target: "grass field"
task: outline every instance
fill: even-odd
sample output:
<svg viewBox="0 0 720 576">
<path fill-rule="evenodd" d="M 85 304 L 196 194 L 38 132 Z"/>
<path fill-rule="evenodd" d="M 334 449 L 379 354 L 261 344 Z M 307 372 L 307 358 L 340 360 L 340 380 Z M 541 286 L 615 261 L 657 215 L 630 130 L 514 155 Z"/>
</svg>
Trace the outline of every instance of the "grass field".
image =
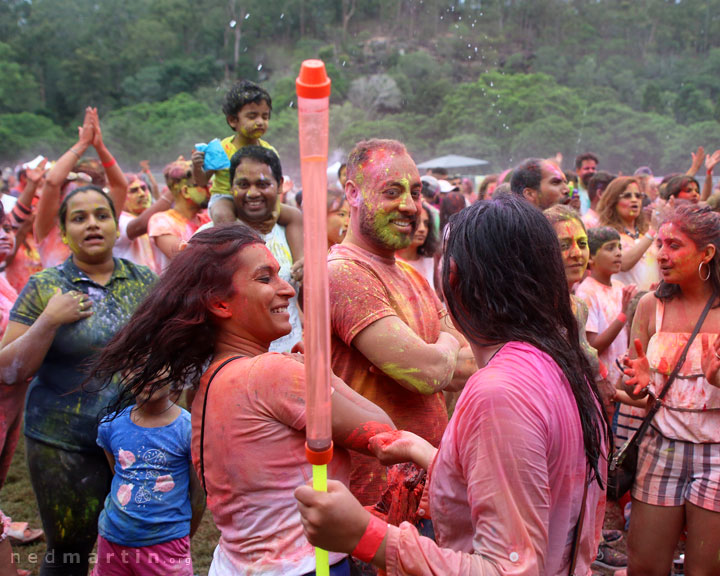
<svg viewBox="0 0 720 576">
<path fill-rule="evenodd" d="M 6 515 L 11 516 L 14 521 L 26 521 L 30 523 L 30 527 L 37 528 L 41 526 L 34 495 L 31 486 L 24 453 L 24 440 L 22 435 L 5 485 L 0 493 L 0 507 Z M 206 510 L 201 527 L 192 540 L 192 553 L 194 572 L 198 575 L 207 575 L 212 557 L 212 553 L 219 539 L 219 533 L 214 524 L 210 513 Z M 32 545 L 12 547 L 15 558 L 19 559 L 18 568 L 32 570 L 33 575 L 39 574 L 39 568 L 45 549 L 45 543 L 41 542 Z"/>
</svg>

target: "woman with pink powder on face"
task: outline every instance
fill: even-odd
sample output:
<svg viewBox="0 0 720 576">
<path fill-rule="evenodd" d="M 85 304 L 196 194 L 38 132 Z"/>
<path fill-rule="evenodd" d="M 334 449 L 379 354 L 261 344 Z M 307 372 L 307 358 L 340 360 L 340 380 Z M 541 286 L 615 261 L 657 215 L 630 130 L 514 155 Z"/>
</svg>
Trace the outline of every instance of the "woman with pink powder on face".
<svg viewBox="0 0 720 576">
<path fill-rule="evenodd" d="M 628 540 L 629 574 L 666 575 L 670 569 L 676 544 L 686 526 L 685 566 L 687 574 L 712 575 L 720 573 L 720 412 L 720 307 L 717 299 L 720 294 L 720 216 L 706 207 L 685 203 L 668 213 L 659 228 L 656 243 L 662 281 L 655 292 L 644 296 L 638 304 L 631 331 L 630 359 L 626 360 L 627 390 L 635 397 L 646 398 L 649 392 L 657 396 L 664 386 L 708 301 L 712 300 L 711 307 L 682 365 L 648 431 L 640 443 L 637 471 L 632 491 L 632 510 Z"/>
<path fill-rule="evenodd" d="M 315 571 L 314 550 L 303 534 L 300 516 L 294 504 L 293 490 L 313 476 L 305 451 L 305 369 L 300 356 L 267 352 L 271 342 L 291 331 L 287 305 L 295 290 L 279 276 L 279 265 L 259 236 L 244 224 L 217 227 L 197 233 L 173 259 L 154 290 L 129 323 L 106 348 L 95 364 L 94 376 L 106 380 L 118 372 L 125 392 L 144 388 L 147 394 L 169 382 L 193 381 L 198 385 L 192 412 L 192 450 L 194 467 L 207 494 L 207 503 L 221 535 L 209 573 L 213 576 L 236 576 L 250 574 L 301 576 Z M 395 428 L 386 413 L 333 377 L 332 427 L 335 452 L 327 473 L 347 484 L 350 470 L 348 448 L 370 454 L 367 441 L 377 432 Z M 331 575 L 348 575 L 349 565 L 345 554 L 330 554 Z M 127 358 L 135 358 L 142 369 L 126 374 Z"/>
</svg>

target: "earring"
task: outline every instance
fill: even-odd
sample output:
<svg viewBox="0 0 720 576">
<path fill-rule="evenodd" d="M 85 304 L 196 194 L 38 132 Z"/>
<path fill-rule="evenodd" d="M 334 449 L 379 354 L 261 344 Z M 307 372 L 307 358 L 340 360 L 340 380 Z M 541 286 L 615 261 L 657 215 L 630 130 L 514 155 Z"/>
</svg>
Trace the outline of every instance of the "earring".
<svg viewBox="0 0 720 576">
<path fill-rule="evenodd" d="M 700 279 L 704 282 L 708 281 L 710 277 L 711 273 L 709 264 L 702 262 L 701 261 L 698 267 L 698 272 Z M 705 264 L 708 266 L 707 271 L 707 275 L 703 278 L 702 271 L 702 265 Z"/>
</svg>

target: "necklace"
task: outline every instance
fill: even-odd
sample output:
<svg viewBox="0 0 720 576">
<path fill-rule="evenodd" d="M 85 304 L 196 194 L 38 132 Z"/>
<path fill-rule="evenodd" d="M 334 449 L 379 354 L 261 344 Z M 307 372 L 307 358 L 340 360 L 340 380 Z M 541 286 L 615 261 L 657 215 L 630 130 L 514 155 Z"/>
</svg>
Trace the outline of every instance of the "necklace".
<svg viewBox="0 0 720 576">
<path fill-rule="evenodd" d="M 640 231 L 638 229 L 636 225 L 634 233 L 629 231 L 627 227 L 624 227 L 624 233 L 628 235 L 630 237 L 634 239 L 638 239 L 640 235 Z"/>
</svg>

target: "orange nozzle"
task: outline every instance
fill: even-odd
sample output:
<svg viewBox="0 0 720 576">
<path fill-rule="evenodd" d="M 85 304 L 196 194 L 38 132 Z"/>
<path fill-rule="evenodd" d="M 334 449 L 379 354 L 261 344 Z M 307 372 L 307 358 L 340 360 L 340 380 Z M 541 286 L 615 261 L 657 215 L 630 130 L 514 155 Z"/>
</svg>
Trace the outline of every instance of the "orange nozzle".
<svg viewBox="0 0 720 576">
<path fill-rule="evenodd" d="M 313 465 L 327 465 L 332 460 L 333 452 L 333 444 L 331 440 L 330 447 L 323 451 L 318 452 L 313 450 L 308 447 L 306 442 L 306 457 L 309 463 Z"/>
<path fill-rule="evenodd" d="M 331 81 L 327 75 L 324 62 L 317 59 L 309 59 L 302 63 L 299 75 L 296 80 L 296 91 L 298 96 L 304 98 L 317 99 L 329 97 L 331 89 Z"/>
</svg>

